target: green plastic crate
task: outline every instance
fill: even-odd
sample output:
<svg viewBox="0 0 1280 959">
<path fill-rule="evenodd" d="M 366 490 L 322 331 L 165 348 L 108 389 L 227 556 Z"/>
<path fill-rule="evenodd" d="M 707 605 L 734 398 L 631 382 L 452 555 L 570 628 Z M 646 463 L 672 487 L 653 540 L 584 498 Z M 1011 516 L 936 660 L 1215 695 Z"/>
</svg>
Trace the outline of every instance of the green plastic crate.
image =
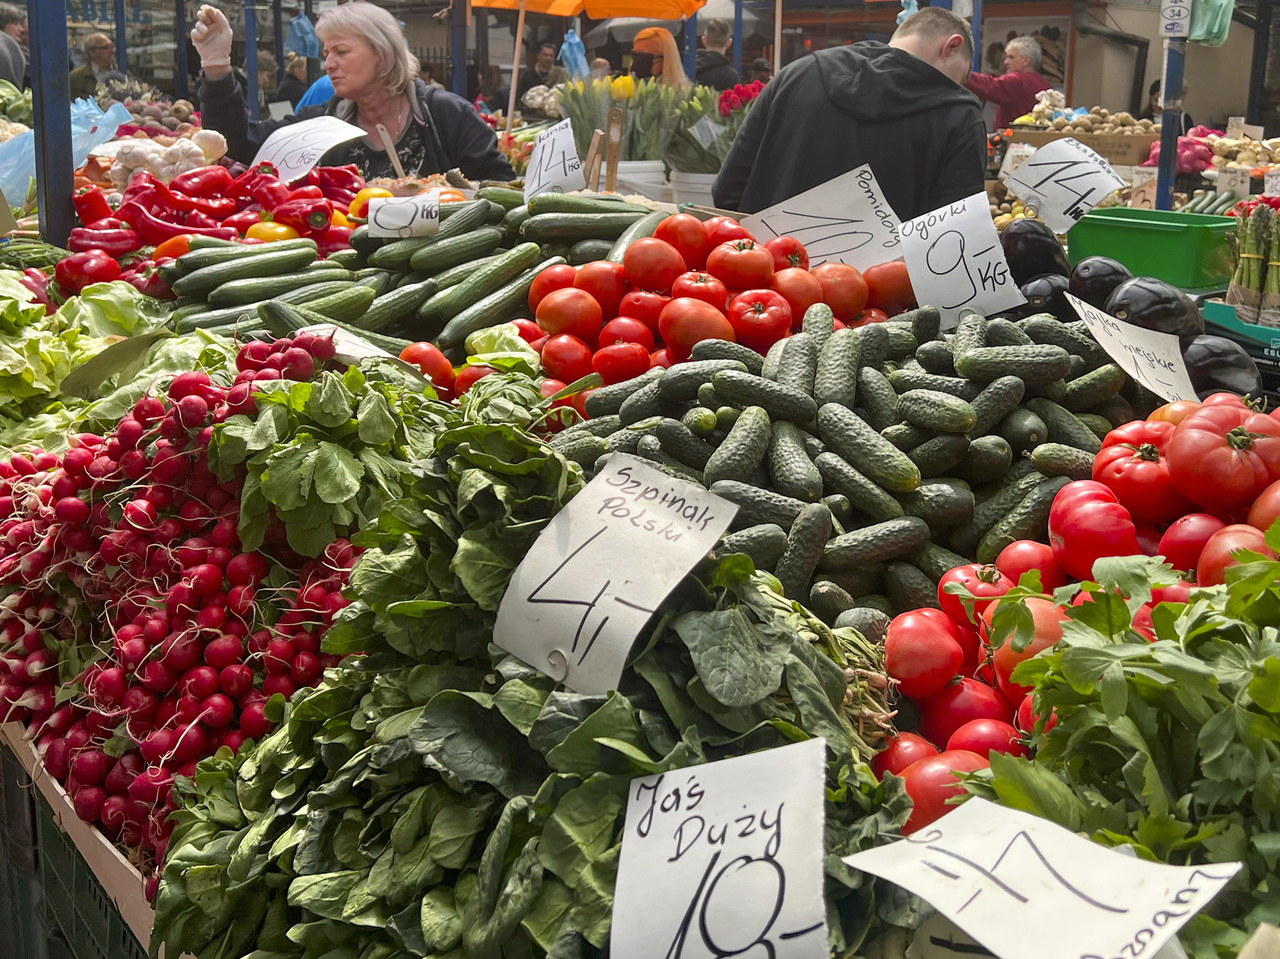
<svg viewBox="0 0 1280 959">
<path fill-rule="evenodd" d="M 1225 288 L 1234 270 L 1235 258 L 1229 237 L 1236 230 L 1237 220 L 1231 217 L 1114 207 L 1092 210 L 1072 228 L 1068 236 L 1068 256 L 1072 265 L 1089 256 L 1108 256 L 1122 263 L 1136 276 L 1151 276 L 1179 287 L 1191 289 Z"/>
<path fill-rule="evenodd" d="M 68 837 L 57 826 L 50 808 L 41 796 L 36 799 L 36 819 L 39 860 L 38 878 L 44 895 L 45 915 L 61 934 L 73 959 L 146 959 L 146 949 L 141 945 Z"/>
<path fill-rule="evenodd" d="M 46 934 L 37 918 L 40 911 L 41 891 L 37 882 L 35 849 L 34 812 L 31 796 L 33 788 L 26 772 L 7 749 L 0 747 L 0 930 L 0 938 L 10 942 L 14 950 L 13 955 L 22 959 L 46 959 Z"/>
</svg>

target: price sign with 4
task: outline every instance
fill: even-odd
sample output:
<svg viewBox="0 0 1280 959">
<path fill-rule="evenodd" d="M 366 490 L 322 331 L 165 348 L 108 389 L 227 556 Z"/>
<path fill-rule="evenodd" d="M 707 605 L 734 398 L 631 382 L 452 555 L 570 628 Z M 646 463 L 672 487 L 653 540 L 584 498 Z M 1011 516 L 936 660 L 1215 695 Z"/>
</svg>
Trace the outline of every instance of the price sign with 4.
<svg viewBox="0 0 1280 959">
<path fill-rule="evenodd" d="M 373 198 L 369 201 L 368 218 L 369 235 L 376 237 L 401 238 L 431 236 L 437 232 L 440 224 L 439 209 L 439 192 L 435 190 L 408 197 Z"/>
<path fill-rule="evenodd" d="M 646 622 L 680 580 L 707 553 L 732 520 L 738 508 L 706 490 L 656 471 L 637 458 L 616 453 L 608 468 L 599 473 L 545 529 L 517 569 L 503 597 L 494 630 L 495 643 L 579 693 L 600 694 L 616 688 L 629 649 Z"/>
<path fill-rule="evenodd" d="M 1091 149 L 1070 137 L 1044 145 L 1015 170 L 1005 177 L 1007 187 L 1035 208 L 1046 224 L 1059 233 L 1065 233 L 1102 199 L 1124 186 L 1124 182 L 1107 161 Z"/>
<path fill-rule="evenodd" d="M 584 188 L 586 184 L 585 175 L 576 147 L 570 121 L 566 119 L 540 134 L 531 153 L 525 177 L 524 195 L 526 200 L 544 192 L 570 192 Z"/>
</svg>

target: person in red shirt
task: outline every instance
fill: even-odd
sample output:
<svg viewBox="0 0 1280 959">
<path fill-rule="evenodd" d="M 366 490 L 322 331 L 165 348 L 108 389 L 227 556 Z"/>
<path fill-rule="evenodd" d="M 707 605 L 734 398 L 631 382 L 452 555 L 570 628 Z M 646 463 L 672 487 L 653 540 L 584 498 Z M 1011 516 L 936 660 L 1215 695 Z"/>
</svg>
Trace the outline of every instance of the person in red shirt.
<svg viewBox="0 0 1280 959">
<path fill-rule="evenodd" d="M 982 99 L 998 105 L 994 129 L 999 130 L 1007 127 L 1017 118 L 1030 111 L 1036 102 L 1035 94 L 1052 86 L 1039 72 L 1042 52 L 1039 42 L 1034 37 L 1020 36 L 1007 41 L 1003 58 L 1004 74 L 996 77 L 972 71 L 965 86 Z"/>
</svg>

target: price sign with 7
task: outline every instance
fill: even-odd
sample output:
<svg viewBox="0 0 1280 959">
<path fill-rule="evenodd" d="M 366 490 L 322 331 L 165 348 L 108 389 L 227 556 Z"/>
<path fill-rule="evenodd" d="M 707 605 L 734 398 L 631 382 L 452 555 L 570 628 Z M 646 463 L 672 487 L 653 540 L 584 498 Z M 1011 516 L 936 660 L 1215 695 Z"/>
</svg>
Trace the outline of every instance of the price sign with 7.
<svg viewBox="0 0 1280 959">
<path fill-rule="evenodd" d="M 544 192 L 570 192 L 585 188 L 586 182 L 581 160 L 578 155 L 570 121 L 566 119 L 540 134 L 531 153 L 525 179 L 524 195 L 526 200 Z"/>
<path fill-rule="evenodd" d="M 1039 215 L 1054 232 L 1065 233 L 1101 200 L 1126 184 L 1105 159 L 1071 137 L 1045 144 L 1005 179 L 1006 186 L 1029 203 L 1034 200 Z"/>
</svg>

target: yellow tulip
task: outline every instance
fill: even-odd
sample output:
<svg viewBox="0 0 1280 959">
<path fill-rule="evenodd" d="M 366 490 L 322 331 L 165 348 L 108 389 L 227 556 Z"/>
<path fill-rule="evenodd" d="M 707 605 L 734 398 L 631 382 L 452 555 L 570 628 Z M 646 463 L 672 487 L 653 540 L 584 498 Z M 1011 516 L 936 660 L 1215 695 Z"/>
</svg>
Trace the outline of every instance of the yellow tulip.
<svg viewBox="0 0 1280 959">
<path fill-rule="evenodd" d="M 614 99 L 630 99 L 634 93 L 635 89 L 635 80 L 630 74 L 626 74 L 613 80 L 611 87 L 611 94 Z"/>
</svg>

